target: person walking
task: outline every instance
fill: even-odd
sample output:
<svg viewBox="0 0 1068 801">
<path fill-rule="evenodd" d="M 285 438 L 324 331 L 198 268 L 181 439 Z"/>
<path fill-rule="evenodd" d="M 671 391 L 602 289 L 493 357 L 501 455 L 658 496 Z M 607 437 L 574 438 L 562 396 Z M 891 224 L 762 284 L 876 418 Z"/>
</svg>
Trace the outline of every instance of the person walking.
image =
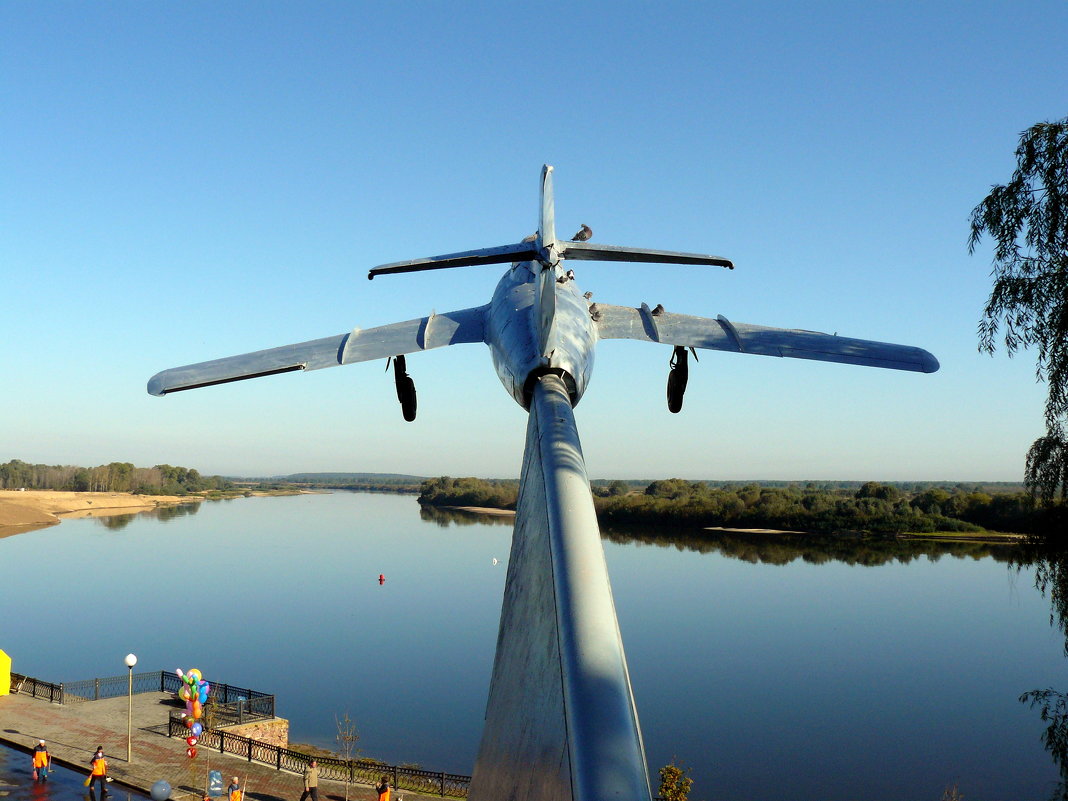
<svg viewBox="0 0 1068 801">
<path fill-rule="evenodd" d="M 99 746 L 92 759 L 90 760 L 91 770 L 90 780 L 88 786 L 91 794 L 96 783 L 99 782 L 101 789 L 101 796 L 107 795 L 107 762 L 104 756 L 102 746 Z"/>
<path fill-rule="evenodd" d="M 384 775 L 381 778 L 380 782 L 375 788 L 378 795 L 377 796 L 378 801 L 390 801 L 390 786 L 388 780 L 388 776 Z"/>
<path fill-rule="evenodd" d="M 238 777 L 234 776 L 231 783 L 227 788 L 227 795 L 228 801 L 241 801 L 242 797 L 242 792 Z"/>
<path fill-rule="evenodd" d="M 41 739 L 33 752 L 33 758 L 34 780 L 43 782 L 47 780 L 50 767 L 51 757 L 46 747 L 45 740 Z"/>
<path fill-rule="evenodd" d="M 299 801 L 305 801 L 310 796 L 313 801 L 318 801 L 318 772 L 317 761 L 313 759 L 310 762 L 303 775 L 304 790 Z"/>
</svg>

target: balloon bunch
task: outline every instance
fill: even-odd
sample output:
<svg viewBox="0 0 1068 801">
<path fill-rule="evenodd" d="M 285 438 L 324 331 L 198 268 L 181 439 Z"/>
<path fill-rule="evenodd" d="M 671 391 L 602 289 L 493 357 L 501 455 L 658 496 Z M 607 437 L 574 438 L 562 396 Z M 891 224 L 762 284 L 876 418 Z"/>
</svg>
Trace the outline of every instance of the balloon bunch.
<svg viewBox="0 0 1068 801">
<path fill-rule="evenodd" d="M 190 736 L 186 738 L 188 758 L 195 758 L 197 752 L 196 747 L 199 738 L 203 732 L 203 726 L 199 720 L 202 716 L 204 706 L 207 702 L 210 691 L 210 685 L 202 679 L 202 675 L 200 671 L 194 668 L 183 674 L 182 669 L 177 669 L 176 673 L 182 684 L 178 692 L 179 698 L 185 701 L 187 714 L 183 716 L 183 722 L 190 731 Z"/>
</svg>

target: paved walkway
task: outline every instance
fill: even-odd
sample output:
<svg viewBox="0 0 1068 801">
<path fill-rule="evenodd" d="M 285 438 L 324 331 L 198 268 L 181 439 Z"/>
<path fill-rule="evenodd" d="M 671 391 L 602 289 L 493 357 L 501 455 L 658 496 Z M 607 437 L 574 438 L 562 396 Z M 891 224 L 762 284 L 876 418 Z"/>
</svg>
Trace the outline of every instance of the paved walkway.
<svg viewBox="0 0 1068 801">
<path fill-rule="evenodd" d="M 54 761 L 88 774 L 88 763 L 98 745 L 103 747 L 109 766 L 109 774 L 116 781 L 147 793 L 156 781 L 164 779 L 172 786 L 172 800 L 181 801 L 203 797 L 208 769 L 221 770 L 227 785 L 232 776 L 238 776 L 247 787 L 249 801 L 298 801 L 303 788 L 301 775 L 250 762 L 238 756 L 201 750 L 195 760 L 188 759 L 184 740 L 166 737 L 166 725 L 173 695 L 165 693 L 144 693 L 133 696 L 132 761 L 126 762 L 127 743 L 128 699 L 124 697 L 61 705 L 19 694 L 0 697 L 0 741 L 26 751 L 32 750 L 39 738 L 45 740 Z M 345 801 L 344 783 L 320 780 L 320 798 L 324 801 Z M 349 787 L 349 801 L 371 801 L 378 796 L 369 785 L 354 784 Z M 394 791 L 393 798 L 420 801 L 437 798 L 408 791 Z"/>
</svg>

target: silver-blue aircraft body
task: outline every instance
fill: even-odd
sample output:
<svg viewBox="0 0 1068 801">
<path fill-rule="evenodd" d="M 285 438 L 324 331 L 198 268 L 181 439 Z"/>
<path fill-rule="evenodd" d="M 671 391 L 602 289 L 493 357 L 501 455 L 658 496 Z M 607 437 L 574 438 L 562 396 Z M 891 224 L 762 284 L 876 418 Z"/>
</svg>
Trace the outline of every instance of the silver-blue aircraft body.
<svg viewBox="0 0 1068 801">
<path fill-rule="evenodd" d="M 531 388 L 536 378 L 549 372 L 561 376 L 575 406 L 591 380 L 596 342 L 602 339 L 636 339 L 674 346 L 667 404 L 674 413 L 680 409 L 685 388 L 687 352 L 697 348 L 750 354 L 820 360 L 919 372 L 935 372 L 938 360 L 921 348 L 844 337 L 811 331 L 775 328 L 732 322 L 721 315 L 714 319 L 667 312 L 660 306 L 626 307 L 594 303 L 581 290 L 564 263 L 568 260 L 626 261 L 720 266 L 733 269 L 733 263 L 722 257 L 560 240 L 556 238 L 551 166 L 543 166 L 538 232 L 516 244 L 388 264 L 371 270 L 369 276 L 482 264 L 511 263 L 488 304 L 286 346 L 169 369 L 154 375 L 147 385 L 149 393 L 157 395 L 293 371 L 306 371 L 394 356 L 397 389 L 406 420 L 415 418 L 415 387 L 405 371 L 404 355 L 453 344 L 483 342 L 489 346 L 496 371 L 507 391 L 523 408 L 529 408 Z"/>
</svg>

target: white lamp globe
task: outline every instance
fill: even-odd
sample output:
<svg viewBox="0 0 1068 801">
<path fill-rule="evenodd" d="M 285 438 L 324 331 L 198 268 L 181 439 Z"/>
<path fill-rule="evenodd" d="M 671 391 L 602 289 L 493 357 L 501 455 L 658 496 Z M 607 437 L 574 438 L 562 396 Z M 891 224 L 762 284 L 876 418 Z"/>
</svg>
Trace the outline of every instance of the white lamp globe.
<svg viewBox="0 0 1068 801">
<path fill-rule="evenodd" d="M 127 667 L 132 669 L 136 665 L 137 661 L 137 657 L 131 653 L 126 656 L 124 661 Z"/>
</svg>

